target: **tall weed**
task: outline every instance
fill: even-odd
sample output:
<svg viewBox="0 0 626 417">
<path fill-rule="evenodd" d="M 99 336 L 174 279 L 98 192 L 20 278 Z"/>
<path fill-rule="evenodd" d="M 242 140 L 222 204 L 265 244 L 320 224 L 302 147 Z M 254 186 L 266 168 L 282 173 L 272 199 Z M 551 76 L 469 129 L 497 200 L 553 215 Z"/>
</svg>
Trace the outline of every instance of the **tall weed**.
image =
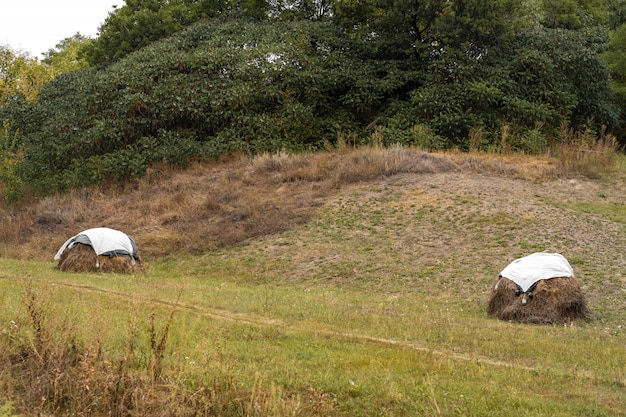
<svg viewBox="0 0 626 417">
<path fill-rule="evenodd" d="M 619 149 L 619 145 L 615 137 L 604 130 L 601 131 L 597 134 L 588 130 L 583 132 L 576 132 L 566 126 L 562 126 L 558 140 L 551 147 L 550 152 L 558 159 L 559 171 L 562 175 L 567 176 L 578 175 L 593 178 L 598 178 L 607 173 L 613 170 Z"/>
<path fill-rule="evenodd" d="M 0 417 L 12 416 L 14 412 L 42 415 L 81 415 L 104 416 L 154 415 L 272 416 L 321 415 L 304 410 L 304 404 L 315 404 L 316 409 L 331 410 L 333 402 L 316 400 L 313 392 L 310 399 L 290 394 L 273 382 L 267 383 L 260 374 L 256 375 L 253 387 L 248 391 L 241 390 L 235 381 L 232 367 L 190 384 L 184 368 L 180 363 L 164 362 L 170 333 L 173 327 L 177 301 L 172 307 L 160 330 L 157 315 L 152 313 L 144 334 L 136 318 L 131 318 L 125 337 L 124 346 L 118 353 L 104 352 L 101 340 L 82 341 L 74 325 L 58 316 L 43 291 L 29 281 L 23 285 L 23 302 L 24 316 L 15 320 L 3 331 L 0 340 L 0 360 L 5 371 L 0 373 L 0 386 L 8 388 L 0 396 Z"/>
</svg>

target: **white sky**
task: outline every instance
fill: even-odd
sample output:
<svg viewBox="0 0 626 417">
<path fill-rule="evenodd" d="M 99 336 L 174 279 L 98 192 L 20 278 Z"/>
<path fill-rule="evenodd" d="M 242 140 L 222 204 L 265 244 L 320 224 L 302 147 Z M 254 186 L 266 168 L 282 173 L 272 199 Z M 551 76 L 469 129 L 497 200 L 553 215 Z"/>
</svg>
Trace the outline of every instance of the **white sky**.
<svg viewBox="0 0 626 417">
<path fill-rule="evenodd" d="M 99 26 L 103 23 L 114 4 L 121 8 L 125 4 L 124 0 L 0 0 L 0 45 L 7 45 L 16 50 L 24 50 L 34 57 L 41 59 L 41 54 L 52 48 L 63 39 L 73 36 L 77 32 L 84 36 L 96 38 Z"/>
</svg>

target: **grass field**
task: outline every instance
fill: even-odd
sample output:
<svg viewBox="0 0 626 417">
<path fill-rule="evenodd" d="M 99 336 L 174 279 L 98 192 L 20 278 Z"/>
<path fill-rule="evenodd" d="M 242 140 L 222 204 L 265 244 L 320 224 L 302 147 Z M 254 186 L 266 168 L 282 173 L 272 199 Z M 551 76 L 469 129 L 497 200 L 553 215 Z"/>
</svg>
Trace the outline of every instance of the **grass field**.
<svg viewBox="0 0 626 417">
<path fill-rule="evenodd" d="M 626 416 L 626 168 L 621 155 L 612 170 L 596 178 L 558 175 L 551 161 L 527 157 L 501 158 L 485 155 L 445 155 L 438 159 L 408 152 L 402 154 L 404 169 L 354 175 L 346 163 L 370 167 L 379 161 L 374 154 L 348 152 L 335 158 L 299 160 L 282 155 L 195 169 L 185 173 L 159 173 L 158 185 L 150 177 L 113 202 L 119 190 L 47 200 L 4 221 L 4 228 L 32 236 L 11 248 L 6 245 L 0 264 L 2 362 L 15 365 L 16 357 L 33 359 L 31 368 L 4 367 L 0 379 L 0 414 L 303 416 Z M 505 322 L 487 316 L 486 307 L 493 279 L 512 259 L 537 251 L 559 252 L 570 260 L 593 315 L 589 321 L 549 327 Z M 94 217 L 65 209 L 85 207 L 86 200 L 99 202 L 98 224 L 124 229 L 136 239 L 146 263 L 145 275 L 59 273 L 50 258 L 72 229 L 85 228 Z M 202 231 L 208 235 L 195 249 L 172 251 L 177 242 L 200 238 Z M 120 220 L 112 221 L 121 201 L 134 203 Z M 230 219 L 238 227 L 226 230 L 227 222 L 207 223 L 206 217 Z M 398 154 L 386 153 L 387 168 L 401 159 Z M 200 183 L 220 188 L 198 189 Z"/>
</svg>

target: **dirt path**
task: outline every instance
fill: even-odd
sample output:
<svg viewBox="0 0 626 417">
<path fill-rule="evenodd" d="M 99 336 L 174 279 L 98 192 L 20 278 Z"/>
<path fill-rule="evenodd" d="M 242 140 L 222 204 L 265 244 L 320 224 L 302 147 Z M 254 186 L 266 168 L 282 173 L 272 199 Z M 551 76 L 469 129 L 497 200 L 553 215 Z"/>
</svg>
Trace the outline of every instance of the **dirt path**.
<svg viewBox="0 0 626 417">
<path fill-rule="evenodd" d="M 418 345 L 414 343 L 353 333 L 345 333 L 327 330 L 312 329 L 301 326 L 290 326 L 280 320 L 253 315 L 231 313 L 227 311 L 195 306 L 184 303 L 160 299 L 148 299 L 138 300 L 132 295 L 99 287 L 61 283 L 58 286 L 75 291 L 100 294 L 119 299 L 131 301 L 139 301 L 146 304 L 155 304 L 171 309 L 184 311 L 197 316 L 214 320 L 265 327 L 275 326 L 286 332 L 304 333 L 319 337 L 328 338 L 339 341 L 380 344 L 391 347 L 416 351 L 443 358 L 466 362 L 474 362 L 490 366 L 509 368 L 532 372 L 547 371 L 543 368 L 528 366 L 513 362 L 507 362 L 473 355 L 463 354 Z M 586 379 L 592 381 L 601 381 L 601 379 L 591 372 L 583 370 L 568 371 L 549 369 L 551 374 Z"/>
</svg>

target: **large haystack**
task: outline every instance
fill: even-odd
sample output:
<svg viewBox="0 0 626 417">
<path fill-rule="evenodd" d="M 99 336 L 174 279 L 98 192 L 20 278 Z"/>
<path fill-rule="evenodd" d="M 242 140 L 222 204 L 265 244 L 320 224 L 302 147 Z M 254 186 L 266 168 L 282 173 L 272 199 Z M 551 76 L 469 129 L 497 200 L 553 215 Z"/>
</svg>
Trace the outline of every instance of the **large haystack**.
<svg viewBox="0 0 626 417">
<path fill-rule="evenodd" d="M 557 277 L 538 281 L 534 290 L 531 294 L 519 292 L 519 287 L 512 280 L 503 277 L 496 279 L 492 288 L 488 309 L 489 314 L 503 320 L 509 320 L 524 323 L 547 324 L 554 324 L 565 323 L 580 319 L 585 319 L 589 317 L 590 313 L 585 301 L 582 291 L 574 277 Z"/>
<path fill-rule="evenodd" d="M 561 254 L 537 253 L 516 260 L 503 270 L 493 284 L 488 307 L 489 314 L 503 320 L 509 320 L 523 323 L 552 324 L 567 323 L 575 320 L 588 318 L 590 314 L 583 293 L 574 276 L 573 270 L 565 258 Z"/>
<path fill-rule="evenodd" d="M 63 271 L 86 272 L 94 272 L 99 271 L 103 272 L 126 273 L 135 273 L 144 271 L 144 266 L 142 258 L 134 259 L 128 256 L 115 256 L 97 255 L 92 247 L 88 245 L 80 243 L 76 243 L 71 247 L 64 250 L 60 257 L 57 268 Z"/>
<path fill-rule="evenodd" d="M 59 261 L 57 268 L 63 271 L 85 272 L 93 271 L 127 273 L 144 272 L 144 263 L 138 255 L 137 247 L 133 239 L 124 233 L 117 230 L 101 227 L 86 230 L 66 241 L 55 255 L 54 259 Z"/>
</svg>

